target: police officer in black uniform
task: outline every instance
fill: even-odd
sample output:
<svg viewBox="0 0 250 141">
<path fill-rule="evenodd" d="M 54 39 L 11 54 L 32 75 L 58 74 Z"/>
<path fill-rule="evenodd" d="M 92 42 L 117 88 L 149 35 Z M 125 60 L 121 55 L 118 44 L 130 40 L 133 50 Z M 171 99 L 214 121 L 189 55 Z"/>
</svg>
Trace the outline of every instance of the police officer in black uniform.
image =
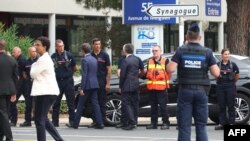
<svg viewBox="0 0 250 141">
<path fill-rule="evenodd" d="M 12 54 L 15 59 L 16 59 L 18 66 L 18 76 L 19 78 L 16 85 L 17 90 L 16 101 L 10 104 L 10 116 L 11 126 L 16 126 L 18 113 L 16 103 L 17 105 L 18 100 L 22 94 L 24 94 L 23 95 L 25 99 L 25 104 L 28 104 L 26 103 L 26 99 L 28 100 L 30 97 L 30 93 L 28 92 L 28 88 L 27 81 L 28 83 L 27 77 L 26 79 L 24 75 L 25 73 L 25 67 L 27 59 L 22 55 L 22 51 L 21 51 L 20 47 L 17 46 L 13 48 Z M 27 116 L 26 114 L 25 116 Z"/>
<path fill-rule="evenodd" d="M 26 62 L 25 67 L 25 71 L 23 75 L 24 77 L 27 81 L 27 87 L 28 93 L 25 99 L 25 119 L 24 123 L 20 124 L 21 127 L 26 127 L 31 126 L 32 112 L 32 97 L 30 96 L 32 87 L 32 80 L 30 76 L 30 72 L 31 66 L 33 63 L 37 61 L 38 57 L 37 53 L 36 52 L 36 48 L 34 47 L 30 47 L 28 50 L 29 56 L 30 56 Z"/>
<path fill-rule="evenodd" d="M 220 76 L 217 80 L 217 89 L 216 87 L 217 98 L 219 106 L 219 125 L 215 127 L 215 130 L 221 130 L 223 129 L 223 125 L 228 124 L 232 125 L 235 121 L 235 110 L 234 106 L 235 106 L 236 86 L 236 82 L 239 78 L 239 69 L 237 65 L 229 59 L 230 57 L 230 53 L 229 49 L 226 48 L 221 51 L 222 61 L 221 61 L 217 63 L 220 69 Z M 227 116 L 228 114 L 228 118 Z"/>
<path fill-rule="evenodd" d="M 56 101 L 53 106 L 52 118 L 52 122 L 56 128 L 57 127 L 59 126 L 59 121 L 60 105 L 63 94 L 65 93 L 66 100 L 68 108 L 69 120 L 69 124 L 72 125 L 74 120 L 74 112 L 75 106 L 74 102 L 75 100 L 74 89 L 74 85 L 73 74 L 76 70 L 76 64 L 75 60 L 73 56 L 70 52 L 64 50 L 64 44 L 62 40 L 57 38 L 56 43 L 56 51 L 51 57 L 54 63 L 55 69 L 56 77 L 60 91 L 60 93 L 57 98 Z"/>
<path fill-rule="evenodd" d="M 200 33 L 199 35 L 200 30 L 197 24 L 192 24 L 187 32 L 186 39 L 188 40 L 188 44 L 178 48 L 177 49 L 171 61 L 168 66 L 167 71 L 170 72 L 174 72 L 177 68 L 178 72 L 177 75 L 179 86 L 177 104 L 178 102 L 177 108 L 178 132 L 178 141 L 189 141 L 191 135 L 192 117 L 194 117 L 196 129 L 196 141 L 208 141 L 207 133 L 206 129 L 208 114 L 208 105 L 207 107 L 208 99 L 208 89 L 210 85 L 210 81 L 208 75 L 208 70 L 210 70 L 211 74 L 218 78 L 219 74 L 219 69 L 213 56 L 211 49 L 206 48 L 200 45 L 199 42 L 201 38 Z"/>
</svg>

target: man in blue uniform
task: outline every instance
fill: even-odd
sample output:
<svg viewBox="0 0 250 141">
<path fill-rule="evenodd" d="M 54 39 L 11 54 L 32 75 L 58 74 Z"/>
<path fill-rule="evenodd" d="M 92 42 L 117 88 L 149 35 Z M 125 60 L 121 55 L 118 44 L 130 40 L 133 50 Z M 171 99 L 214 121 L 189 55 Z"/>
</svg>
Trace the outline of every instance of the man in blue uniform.
<svg viewBox="0 0 250 141">
<path fill-rule="evenodd" d="M 105 105 L 106 103 L 106 92 L 109 91 L 110 87 L 111 68 L 110 65 L 110 58 L 108 54 L 102 50 L 101 41 L 99 38 L 95 38 L 92 40 L 93 52 L 90 54 L 97 59 L 98 65 L 98 71 L 97 75 L 99 84 L 98 95 L 98 100 L 100 107 L 102 115 L 103 121 L 103 123 L 105 123 L 106 111 Z M 96 119 L 92 118 L 93 122 L 89 127 L 95 127 L 95 120 Z M 92 117 L 95 117 L 93 114 Z"/>
<path fill-rule="evenodd" d="M 200 45 L 199 42 L 201 38 L 200 33 L 199 35 L 200 30 L 197 24 L 192 24 L 188 30 L 186 36 L 187 41 L 188 39 L 188 44 L 177 48 L 177 49 L 171 61 L 168 66 L 167 71 L 170 72 L 174 72 L 177 68 L 178 72 L 177 75 L 179 86 L 178 96 L 177 103 L 178 103 L 177 110 L 177 117 L 179 130 L 178 131 L 178 141 L 190 141 L 192 121 L 192 117 L 194 117 L 195 124 L 196 128 L 196 141 L 208 141 L 206 127 L 208 115 L 208 97 L 210 82 L 208 75 L 208 69 L 216 79 L 219 75 L 219 69 L 214 58 L 211 50 Z"/>
<path fill-rule="evenodd" d="M 28 81 L 26 77 L 25 79 L 25 67 L 27 59 L 22 55 L 22 51 L 21 51 L 20 47 L 17 46 L 13 48 L 12 54 L 15 59 L 16 59 L 18 67 L 18 76 L 19 78 L 16 85 L 17 91 L 16 97 L 16 101 L 10 104 L 10 116 L 11 126 L 16 126 L 18 113 L 16 103 L 17 105 L 18 100 L 23 93 L 25 100 L 30 98 L 30 93 L 28 91 L 27 83 Z"/>
<path fill-rule="evenodd" d="M 37 61 L 38 57 L 37 53 L 36 52 L 36 48 L 34 47 L 30 47 L 28 50 L 29 56 L 30 56 L 28 60 L 26 61 L 24 73 L 23 75 L 24 77 L 27 81 L 27 95 L 25 99 L 25 119 L 24 123 L 20 124 L 21 127 L 26 127 L 31 126 L 31 119 L 32 115 L 31 117 L 32 109 L 32 97 L 30 95 L 32 87 L 32 80 L 30 76 L 30 72 L 31 66 L 33 63 Z"/>
<path fill-rule="evenodd" d="M 74 86 L 73 74 L 76 70 L 76 64 L 75 60 L 73 56 L 70 52 L 64 50 L 64 44 L 62 40 L 58 39 L 56 41 L 56 53 L 52 54 L 52 56 L 51 57 L 54 63 L 55 69 L 56 77 L 60 91 L 60 96 L 59 94 L 56 100 L 56 101 L 53 106 L 52 121 L 55 127 L 59 127 L 59 121 L 60 105 L 63 94 L 65 93 L 66 100 L 68 108 L 69 120 L 69 124 L 73 124 L 74 118 L 74 114 L 75 106 L 74 101 L 75 103 Z"/>
</svg>

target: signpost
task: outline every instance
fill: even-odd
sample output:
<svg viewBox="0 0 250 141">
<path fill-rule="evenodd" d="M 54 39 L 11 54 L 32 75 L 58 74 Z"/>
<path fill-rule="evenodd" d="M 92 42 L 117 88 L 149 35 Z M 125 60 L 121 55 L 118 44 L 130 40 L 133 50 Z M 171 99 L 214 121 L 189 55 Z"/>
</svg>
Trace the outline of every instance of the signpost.
<svg viewBox="0 0 250 141">
<path fill-rule="evenodd" d="M 199 14 L 199 9 L 198 5 L 173 5 L 159 4 L 155 4 L 148 8 L 148 10 L 146 11 L 149 16 L 156 17 L 172 17 L 189 16 L 198 16 Z"/>
<path fill-rule="evenodd" d="M 176 0 L 123 0 L 123 23 L 126 24 L 164 24 L 168 23 L 173 24 L 177 23 L 176 18 L 177 17 L 154 17 L 150 16 L 146 13 L 147 9 L 153 5 L 158 4 L 170 4 L 174 5 L 176 4 Z"/>
<path fill-rule="evenodd" d="M 206 12 L 206 16 L 221 16 L 221 0 L 206 0 L 205 5 Z"/>
</svg>

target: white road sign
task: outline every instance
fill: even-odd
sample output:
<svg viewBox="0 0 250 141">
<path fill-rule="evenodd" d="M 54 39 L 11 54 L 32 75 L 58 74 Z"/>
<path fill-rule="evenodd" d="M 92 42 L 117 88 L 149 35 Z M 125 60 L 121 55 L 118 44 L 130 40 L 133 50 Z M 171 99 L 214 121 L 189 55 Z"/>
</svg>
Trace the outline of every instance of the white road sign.
<svg viewBox="0 0 250 141">
<path fill-rule="evenodd" d="M 199 14 L 199 6 L 197 5 L 171 5 L 159 4 L 155 4 L 148 8 L 148 10 L 146 12 L 149 16 L 154 17 L 181 17 L 194 16 L 198 16 Z"/>
</svg>

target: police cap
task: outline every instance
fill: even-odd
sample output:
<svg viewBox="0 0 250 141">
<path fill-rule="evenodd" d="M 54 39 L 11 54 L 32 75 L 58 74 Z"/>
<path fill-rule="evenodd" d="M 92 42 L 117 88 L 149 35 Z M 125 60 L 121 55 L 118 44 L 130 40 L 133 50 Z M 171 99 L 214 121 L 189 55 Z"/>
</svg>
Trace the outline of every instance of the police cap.
<svg viewBox="0 0 250 141">
<path fill-rule="evenodd" d="M 200 29 L 197 23 L 193 23 L 193 25 L 192 23 L 188 30 L 188 32 L 190 32 L 199 33 L 200 31 Z"/>
</svg>

